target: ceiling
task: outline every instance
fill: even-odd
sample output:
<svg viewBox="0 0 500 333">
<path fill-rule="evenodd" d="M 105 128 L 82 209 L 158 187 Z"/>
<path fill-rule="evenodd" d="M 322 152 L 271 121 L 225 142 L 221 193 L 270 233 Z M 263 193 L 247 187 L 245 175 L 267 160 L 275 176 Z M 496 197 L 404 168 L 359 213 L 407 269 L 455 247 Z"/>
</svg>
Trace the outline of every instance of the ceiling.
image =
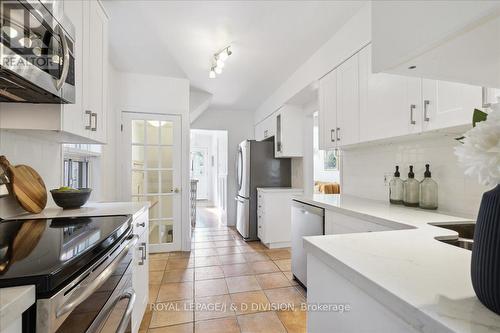
<svg viewBox="0 0 500 333">
<path fill-rule="evenodd" d="M 105 6 L 110 17 L 110 38 L 112 63 L 121 71 L 188 78 L 193 88 L 212 94 L 211 107 L 236 110 L 254 110 L 270 95 L 303 63 L 324 43 L 363 5 L 361 1 L 137 1 L 107 0 Z M 228 45 L 232 45 L 233 54 L 227 61 L 222 74 L 215 79 L 208 79 L 213 54 Z"/>
</svg>

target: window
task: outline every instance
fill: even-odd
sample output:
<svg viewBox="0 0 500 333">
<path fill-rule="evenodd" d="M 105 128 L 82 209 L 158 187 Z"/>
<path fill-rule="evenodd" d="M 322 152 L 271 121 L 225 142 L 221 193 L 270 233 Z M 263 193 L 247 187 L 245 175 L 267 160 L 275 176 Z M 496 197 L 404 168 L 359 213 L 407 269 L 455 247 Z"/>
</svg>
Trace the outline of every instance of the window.
<svg viewBox="0 0 500 333">
<path fill-rule="evenodd" d="M 75 188 L 85 188 L 89 187 L 90 181 L 90 162 L 86 159 L 82 159 L 64 158 L 64 186 Z"/>
</svg>

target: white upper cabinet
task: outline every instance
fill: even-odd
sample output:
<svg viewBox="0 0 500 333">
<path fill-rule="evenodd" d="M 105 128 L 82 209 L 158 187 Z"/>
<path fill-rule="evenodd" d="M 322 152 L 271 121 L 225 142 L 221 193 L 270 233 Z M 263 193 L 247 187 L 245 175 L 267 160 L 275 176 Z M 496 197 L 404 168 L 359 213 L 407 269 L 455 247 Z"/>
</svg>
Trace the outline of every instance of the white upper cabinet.
<svg viewBox="0 0 500 333">
<path fill-rule="evenodd" d="M 75 104 L 26 104 L 2 103 L 0 114 L 0 127 L 6 129 L 23 131 L 28 130 L 30 134 L 61 143 L 106 143 L 106 121 L 108 101 L 108 89 L 107 74 L 108 56 L 107 17 L 100 1 L 96 0 L 64 0 L 64 13 L 75 27 Z"/>
<path fill-rule="evenodd" d="M 75 28 L 75 40 L 76 40 L 74 52 L 75 58 L 75 104 L 63 104 L 62 123 L 62 128 L 71 133 L 81 136 L 85 135 L 84 117 L 83 108 L 83 59 L 83 46 L 82 42 L 84 34 L 84 26 L 83 5 L 83 1 L 70 1 L 68 0 L 64 2 L 64 11 L 66 15 L 73 24 Z"/>
<path fill-rule="evenodd" d="M 470 126 L 474 108 L 481 108 L 483 99 L 481 87 L 458 83 L 424 79 L 408 76 L 372 72 L 372 47 L 369 45 L 319 80 L 319 135 L 320 149 L 325 150 L 378 140 L 387 139 L 438 130 L 453 133 L 459 127 Z M 490 89 L 491 101 L 497 100 L 497 91 Z"/>
<path fill-rule="evenodd" d="M 319 131 L 319 148 L 322 150 L 330 150 L 336 148 L 337 144 L 336 140 L 337 120 L 337 71 L 335 70 L 322 77 L 319 81 L 319 90 L 318 94 L 319 98 L 319 111 L 318 115 Z"/>
<path fill-rule="evenodd" d="M 91 0 L 84 6 L 89 6 L 88 27 L 87 25 L 88 33 L 87 34 L 88 38 L 84 38 L 84 43 L 87 53 L 84 58 L 87 62 L 83 65 L 86 69 L 85 76 L 87 82 L 85 92 L 87 93 L 85 110 L 86 115 L 90 115 L 90 124 L 91 137 L 97 141 L 102 142 L 106 142 L 106 120 L 107 98 L 107 73 L 108 53 L 107 18 L 100 2 L 96 0 Z"/>
<path fill-rule="evenodd" d="M 275 157 L 303 157 L 303 112 L 302 108 L 292 105 L 283 105 L 275 114 L 274 118 L 276 122 L 275 147 Z"/>
<path fill-rule="evenodd" d="M 500 89 L 500 45 L 499 41 L 500 21 L 500 1 L 472 1 L 372 1 L 372 25 L 373 65 L 375 72 L 384 72 L 463 83 Z"/>
<path fill-rule="evenodd" d="M 361 142 L 406 135 L 420 131 L 422 127 L 421 112 L 420 79 L 411 77 L 381 73 L 372 73 L 371 60 L 371 47 L 369 46 L 359 52 L 360 103 L 360 140 Z"/>
<path fill-rule="evenodd" d="M 319 112 L 318 116 L 319 124 L 319 143 L 320 149 L 329 150 L 345 145 L 353 144 L 359 142 L 359 70 L 358 55 L 356 54 L 350 58 L 324 77 L 320 79 L 319 86 Z"/>
<path fill-rule="evenodd" d="M 255 126 L 255 138 L 257 141 L 261 141 L 269 138 L 275 136 L 276 128 L 275 114 L 272 114 L 259 123 Z"/>
<path fill-rule="evenodd" d="M 359 71 L 358 54 L 356 54 L 342 64 L 337 69 L 337 125 L 335 134 L 335 138 L 338 146 L 351 144 L 359 142 Z"/>
<path fill-rule="evenodd" d="M 482 107 L 482 91 L 481 87 L 458 83 L 423 79 L 422 82 L 423 108 L 423 130 L 427 131 L 465 125 L 470 125 L 472 122 L 473 109 Z"/>
</svg>

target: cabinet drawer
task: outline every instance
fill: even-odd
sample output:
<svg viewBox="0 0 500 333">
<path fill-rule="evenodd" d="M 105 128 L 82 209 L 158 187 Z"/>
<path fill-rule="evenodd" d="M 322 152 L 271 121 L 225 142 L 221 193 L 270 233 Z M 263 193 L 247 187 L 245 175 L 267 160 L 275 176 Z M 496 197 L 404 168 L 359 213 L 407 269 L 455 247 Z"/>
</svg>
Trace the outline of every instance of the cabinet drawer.
<svg viewBox="0 0 500 333">
<path fill-rule="evenodd" d="M 367 232 L 384 231 L 391 230 L 393 229 L 371 222 L 365 221 L 360 219 L 345 215 L 327 211 L 325 214 L 325 234 L 334 234 L 357 233 Z"/>
</svg>

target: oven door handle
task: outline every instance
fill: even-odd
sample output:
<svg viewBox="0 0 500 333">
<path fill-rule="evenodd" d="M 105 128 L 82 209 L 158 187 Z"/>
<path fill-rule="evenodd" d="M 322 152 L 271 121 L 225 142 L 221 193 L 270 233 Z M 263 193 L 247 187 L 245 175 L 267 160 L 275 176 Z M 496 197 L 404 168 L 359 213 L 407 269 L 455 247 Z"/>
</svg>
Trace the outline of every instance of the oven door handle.
<svg viewBox="0 0 500 333">
<path fill-rule="evenodd" d="M 69 70 L 70 63 L 69 62 L 70 58 L 69 49 L 65 34 L 62 27 L 58 24 L 57 28 L 59 36 L 60 36 L 63 50 L 63 67 L 60 79 L 56 79 L 56 88 L 59 92 L 61 89 L 65 82 L 67 78 Z"/>
<path fill-rule="evenodd" d="M 131 235 L 128 242 L 120 253 L 96 278 L 86 285 L 84 279 L 75 289 L 74 293 L 67 302 L 60 306 L 56 312 L 56 318 L 58 318 L 73 310 L 97 290 L 101 287 L 103 283 L 107 280 L 116 269 L 129 250 L 137 244 L 139 237 L 138 235 Z M 77 295 L 74 298 L 73 295 Z"/>
<path fill-rule="evenodd" d="M 119 302 L 125 299 L 129 299 L 125 312 L 117 328 L 116 333 L 124 333 L 127 329 L 134 306 L 136 297 L 136 292 L 132 289 L 126 289 L 121 295 L 117 297 L 105 312 L 101 312 L 96 320 L 89 329 L 96 328 L 96 330 L 100 330 L 108 318 L 110 314 Z"/>
</svg>

